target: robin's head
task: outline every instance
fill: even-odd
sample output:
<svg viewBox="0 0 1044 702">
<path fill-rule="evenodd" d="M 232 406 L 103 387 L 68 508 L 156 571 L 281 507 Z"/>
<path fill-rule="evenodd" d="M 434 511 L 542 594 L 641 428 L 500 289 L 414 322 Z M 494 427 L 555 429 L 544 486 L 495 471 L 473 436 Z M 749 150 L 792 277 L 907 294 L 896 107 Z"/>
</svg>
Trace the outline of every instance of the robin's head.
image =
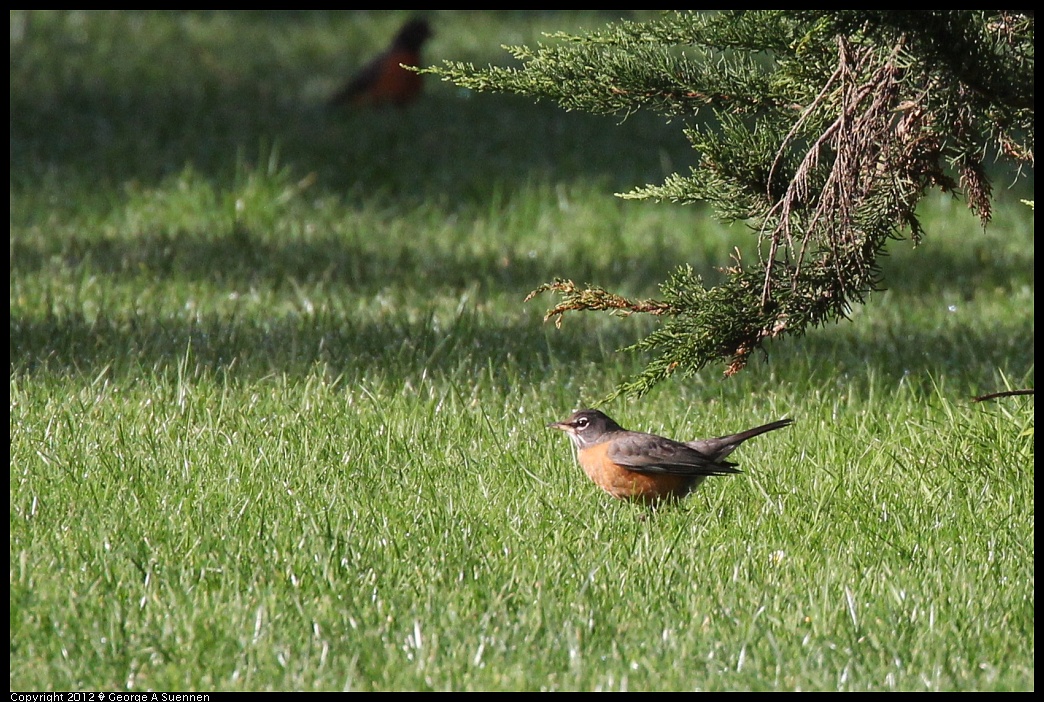
<svg viewBox="0 0 1044 702">
<path fill-rule="evenodd" d="M 407 22 L 399 31 L 394 40 L 395 45 L 400 48 L 406 50 L 419 51 L 426 40 L 432 36 L 432 32 L 429 23 L 424 19 L 418 18 Z"/>
<path fill-rule="evenodd" d="M 566 432 L 575 446 L 581 448 L 599 443 L 607 433 L 621 430 L 620 426 L 612 419 L 600 411 L 592 409 L 584 409 L 576 412 L 564 421 L 547 424 L 548 428 L 555 428 Z"/>
</svg>

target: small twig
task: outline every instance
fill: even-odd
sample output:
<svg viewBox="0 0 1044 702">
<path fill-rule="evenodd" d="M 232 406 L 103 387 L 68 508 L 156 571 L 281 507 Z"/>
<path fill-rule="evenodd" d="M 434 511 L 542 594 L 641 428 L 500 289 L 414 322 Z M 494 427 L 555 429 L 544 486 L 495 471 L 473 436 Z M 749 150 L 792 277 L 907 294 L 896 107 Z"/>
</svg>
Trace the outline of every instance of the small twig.
<svg viewBox="0 0 1044 702">
<path fill-rule="evenodd" d="M 1003 391 L 991 393 L 973 398 L 972 402 L 980 402 L 994 399 L 1002 397 L 1017 396 L 1024 396 L 1028 395 L 1032 396 L 1034 393 L 1034 389 L 1018 389 L 1020 390 Z"/>
</svg>

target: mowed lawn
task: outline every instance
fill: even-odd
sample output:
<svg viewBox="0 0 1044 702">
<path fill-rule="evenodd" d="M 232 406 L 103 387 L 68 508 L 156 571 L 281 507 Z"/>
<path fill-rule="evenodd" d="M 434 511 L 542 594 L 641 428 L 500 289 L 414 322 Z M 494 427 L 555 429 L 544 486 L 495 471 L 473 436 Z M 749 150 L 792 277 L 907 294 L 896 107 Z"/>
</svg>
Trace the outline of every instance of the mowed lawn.
<svg viewBox="0 0 1044 702">
<path fill-rule="evenodd" d="M 558 276 L 650 298 L 675 265 L 690 264 L 712 282 L 735 248 L 757 255 L 749 228 L 718 223 L 707 209 L 621 200 L 612 196 L 697 163 L 680 130 L 650 114 L 602 119 L 515 97 L 471 93 L 427 78 L 425 98 L 407 109 L 328 110 L 324 100 L 410 16 L 390 12 L 10 12 L 10 688 L 17 691 L 286 690 L 1031 690 L 1034 686 L 1034 502 L 1033 397 L 971 403 L 975 395 L 1034 384 L 1034 271 L 1032 181 L 998 171 L 994 220 L 985 231 L 959 200 L 933 193 L 924 203 L 925 242 L 893 241 L 882 263 L 885 287 L 842 323 L 774 344 L 732 379 L 716 368 L 663 384 L 641 400 L 619 399 L 601 407 L 627 427 L 688 439 L 728 433 L 787 416 L 795 425 L 752 440 L 733 455 L 744 473 L 710 480 L 683 504 L 654 511 L 610 499 L 581 474 L 566 438 L 545 425 L 602 400 L 647 359 L 618 351 L 654 328 L 648 319 L 572 315 L 558 328 L 541 320 L 553 296 L 522 303 L 528 291 Z M 424 60 L 508 64 L 502 45 L 551 41 L 542 32 L 576 31 L 653 13 L 438 11 Z"/>
</svg>

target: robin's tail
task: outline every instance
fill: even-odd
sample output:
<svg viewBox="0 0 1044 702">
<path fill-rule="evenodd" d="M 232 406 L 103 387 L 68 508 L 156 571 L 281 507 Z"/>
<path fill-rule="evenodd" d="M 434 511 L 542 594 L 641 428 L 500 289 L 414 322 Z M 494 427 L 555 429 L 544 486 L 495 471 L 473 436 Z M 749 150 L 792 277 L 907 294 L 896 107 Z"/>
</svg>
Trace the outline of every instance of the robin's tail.
<svg viewBox="0 0 1044 702">
<path fill-rule="evenodd" d="M 712 458 L 716 461 L 723 459 L 733 452 L 740 445 L 747 440 L 756 436 L 788 426 L 795 420 L 787 418 L 776 421 L 735 434 L 709 439 L 686 442 L 686 445 Z"/>
</svg>

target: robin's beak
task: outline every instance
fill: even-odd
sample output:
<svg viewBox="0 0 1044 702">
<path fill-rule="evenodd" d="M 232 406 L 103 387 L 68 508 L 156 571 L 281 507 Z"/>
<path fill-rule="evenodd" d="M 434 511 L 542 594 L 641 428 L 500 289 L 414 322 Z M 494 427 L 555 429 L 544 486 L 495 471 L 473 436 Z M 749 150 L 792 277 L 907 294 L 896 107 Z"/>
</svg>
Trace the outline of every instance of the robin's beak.
<svg viewBox="0 0 1044 702">
<path fill-rule="evenodd" d="M 566 431 L 570 431 L 571 429 L 570 425 L 564 422 L 554 422 L 547 424 L 547 428 L 552 428 L 561 430 Z"/>
</svg>

